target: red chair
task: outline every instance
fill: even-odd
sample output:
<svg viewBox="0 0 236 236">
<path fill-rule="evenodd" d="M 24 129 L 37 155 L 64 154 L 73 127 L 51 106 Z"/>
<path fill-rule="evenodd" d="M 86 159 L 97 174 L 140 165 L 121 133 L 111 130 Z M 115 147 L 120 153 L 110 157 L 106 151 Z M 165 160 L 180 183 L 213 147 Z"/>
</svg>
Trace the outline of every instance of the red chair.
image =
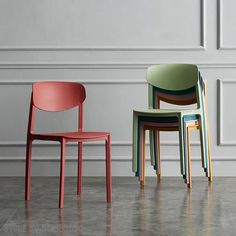
<svg viewBox="0 0 236 236">
<path fill-rule="evenodd" d="M 30 186 L 31 166 L 32 144 L 33 140 L 44 140 L 57 141 L 61 143 L 60 179 L 59 208 L 63 208 L 64 202 L 64 187 L 65 165 L 65 158 L 66 142 L 78 142 L 78 166 L 77 189 L 77 195 L 81 194 L 82 188 L 82 146 L 83 142 L 95 141 L 100 140 L 105 140 L 106 146 L 106 180 L 107 198 L 107 202 L 111 204 L 112 198 L 111 164 L 110 145 L 110 134 L 105 132 L 83 132 L 83 103 L 86 97 L 86 94 L 84 86 L 78 83 L 66 82 L 54 82 L 51 81 L 47 82 L 38 82 L 33 84 L 30 107 L 27 137 L 26 160 L 25 194 L 25 200 L 30 200 Z M 54 112 L 64 111 L 77 106 L 78 106 L 78 115 L 79 119 L 78 124 L 78 132 L 50 133 L 39 134 L 34 131 L 34 123 L 35 109 L 39 109 L 45 111 Z"/>
</svg>

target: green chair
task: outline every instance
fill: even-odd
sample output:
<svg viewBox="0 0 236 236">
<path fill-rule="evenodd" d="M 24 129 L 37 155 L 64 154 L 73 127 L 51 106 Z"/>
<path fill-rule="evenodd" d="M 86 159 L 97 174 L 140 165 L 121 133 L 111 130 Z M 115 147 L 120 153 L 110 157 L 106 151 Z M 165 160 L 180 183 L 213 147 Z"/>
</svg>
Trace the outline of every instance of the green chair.
<svg viewBox="0 0 236 236">
<path fill-rule="evenodd" d="M 143 186 L 145 182 L 145 131 L 149 129 L 150 139 L 150 149 L 151 163 L 156 171 L 158 178 L 161 176 L 160 155 L 160 131 L 179 131 L 180 155 L 180 167 L 182 175 L 189 187 L 192 187 L 191 174 L 190 147 L 189 136 L 189 132 L 194 129 L 200 129 L 200 134 L 202 161 L 202 166 L 209 180 L 212 181 L 212 171 L 210 145 L 210 139 L 206 105 L 205 84 L 196 65 L 186 64 L 166 64 L 164 65 L 153 65 L 148 68 L 147 74 L 149 105 L 148 109 L 133 111 L 133 172 L 139 177 L 140 183 Z M 196 109 L 160 109 L 160 100 L 171 104 L 180 105 L 186 105 L 197 104 Z"/>
</svg>

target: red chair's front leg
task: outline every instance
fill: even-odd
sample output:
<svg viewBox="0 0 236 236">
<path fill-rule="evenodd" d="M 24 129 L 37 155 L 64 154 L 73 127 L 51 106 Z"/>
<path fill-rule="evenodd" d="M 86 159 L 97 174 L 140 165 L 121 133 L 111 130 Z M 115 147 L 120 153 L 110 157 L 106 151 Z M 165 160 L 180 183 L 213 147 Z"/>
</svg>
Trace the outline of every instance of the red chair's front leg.
<svg viewBox="0 0 236 236">
<path fill-rule="evenodd" d="M 77 195 L 80 195 L 82 191 L 82 149 L 83 145 L 82 147 L 82 142 L 79 142 L 78 145 L 78 169 L 77 184 Z"/>
<path fill-rule="evenodd" d="M 32 140 L 28 139 L 27 140 L 26 155 L 26 159 L 25 176 L 25 200 L 30 200 L 30 186 L 31 170 L 31 165 L 32 149 Z"/>
<path fill-rule="evenodd" d="M 60 187 L 59 200 L 59 208 L 63 208 L 64 204 L 64 187 L 65 171 L 65 152 L 66 144 L 65 139 L 62 139 L 61 146 L 61 153 L 60 170 L 60 185 L 59 189 Z"/>
<path fill-rule="evenodd" d="M 111 160 L 110 143 L 110 135 L 109 135 L 106 141 L 106 184 L 107 198 L 107 202 L 110 203 L 112 202 L 112 187 L 111 170 Z"/>
</svg>

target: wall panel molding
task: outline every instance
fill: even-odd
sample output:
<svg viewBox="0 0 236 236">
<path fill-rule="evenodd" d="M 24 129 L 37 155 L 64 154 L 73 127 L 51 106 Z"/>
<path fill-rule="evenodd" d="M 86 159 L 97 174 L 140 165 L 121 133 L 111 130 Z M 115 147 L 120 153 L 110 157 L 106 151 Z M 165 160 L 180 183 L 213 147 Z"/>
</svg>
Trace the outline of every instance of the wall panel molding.
<svg viewBox="0 0 236 236">
<path fill-rule="evenodd" d="M 132 51 L 182 51 L 204 51 L 205 49 L 205 40 L 200 46 L 192 47 L 147 47 L 149 46 L 143 47 L 107 47 L 100 47 L 96 46 L 90 47 L 52 47 L 42 47 L 38 46 L 32 47 L 12 47 L 8 46 L 0 47 L 0 51 Z M 203 37 L 202 35 L 201 38 Z"/>
<path fill-rule="evenodd" d="M 222 29 L 222 5 L 221 0 L 217 0 L 217 49 L 222 49 L 222 31 L 221 33 Z"/>
<path fill-rule="evenodd" d="M 81 46 L 55 46 L 51 45 L 47 46 L 38 46 L 40 45 L 32 46 L 2 46 L 0 47 L 0 51 L 113 51 L 131 51 L 129 52 L 136 51 L 202 51 L 206 49 L 206 36 L 205 9 L 205 0 L 199 0 L 200 4 L 200 20 L 199 24 L 200 28 L 200 44 L 201 45 L 192 47 L 190 46 L 179 47 L 167 46 L 159 47 L 141 46 L 133 47 L 129 46 L 125 47 L 113 46 L 107 45 L 109 46 L 101 46 L 103 47 L 96 45 L 87 47 Z"/>
<path fill-rule="evenodd" d="M 225 45 L 223 39 L 223 30 L 224 32 L 223 25 L 223 1 L 221 0 L 217 0 L 217 49 L 222 50 L 236 50 L 236 44 L 234 45 Z"/>
<path fill-rule="evenodd" d="M 218 100 L 217 105 L 218 103 L 217 112 L 217 128 L 218 126 L 217 135 L 217 144 L 220 146 L 236 146 L 236 140 L 229 141 L 225 141 L 223 138 L 223 133 L 224 125 L 223 127 L 224 122 L 223 117 L 223 96 L 224 98 L 223 91 L 223 85 L 226 84 L 236 84 L 236 80 L 230 79 L 218 80 L 217 81 L 218 88 L 217 86 L 218 94 Z"/>
</svg>

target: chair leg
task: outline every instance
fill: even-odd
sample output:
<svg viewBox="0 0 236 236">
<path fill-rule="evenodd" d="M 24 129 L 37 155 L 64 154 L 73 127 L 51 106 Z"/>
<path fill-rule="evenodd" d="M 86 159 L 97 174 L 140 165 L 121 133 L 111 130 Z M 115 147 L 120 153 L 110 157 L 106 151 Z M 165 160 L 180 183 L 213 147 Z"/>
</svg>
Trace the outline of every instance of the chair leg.
<svg viewBox="0 0 236 236">
<path fill-rule="evenodd" d="M 206 94 L 206 83 L 204 83 L 204 92 L 203 101 L 205 108 L 205 123 L 206 131 L 205 129 L 206 135 L 206 142 L 208 153 L 207 151 L 208 170 L 207 176 L 209 181 L 212 182 L 212 168 L 211 151 L 211 146 L 210 135 L 209 128 L 210 130 L 208 115 L 207 97 Z"/>
<path fill-rule="evenodd" d="M 112 186 L 111 169 L 111 159 L 110 142 L 110 135 L 108 135 L 106 142 L 106 189 L 107 199 L 107 203 L 111 203 L 112 201 Z"/>
<path fill-rule="evenodd" d="M 184 123 L 181 116 L 178 118 L 180 119 L 179 126 L 179 138 L 180 154 L 180 162 L 181 174 L 183 175 L 183 179 L 186 180 L 186 176 L 187 174 L 185 170 L 186 169 L 185 167 L 186 163 L 185 162 L 185 152 L 184 148 L 185 150 L 184 143 Z"/>
<path fill-rule="evenodd" d="M 139 176 L 138 161 L 139 161 L 138 156 L 138 120 L 137 116 L 134 111 L 133 116 L 133 137 L 132 154 L 132 168 L 134 173 L 135 171 L 135 175 L 138 176 Z"/>
<path fill-rule="evenodd" d="M 158 181 L 160 181 L 161 177 L 161 167 L 160 152 L 160 132 L 158 129 L 157 134 L 157 141 L 158 151 L 157 149 L 158 154 L 157 152 L 158 157 L 158 161 L 157 174 Z"/>
<path fill-rule="evenodd" d="M 155 143 L 154 145 L 155 139 L 154 141 L 155 136 L 154 138 L 155 134 L 154 136 L 155 131 L 153 130 L 149 130 L 149 139 L 150 147 L 150 151 L 151 165 L 153 166 L 157 166 L 158 162 L 157 161 L 156 154 Z"/>
<path fill-rule="evenodd" d="M 184 119 L 183 125 L 184 124 L 183 128 L 184 144 L 184 161 L 185 165 L 184 163 L 185 175 L 185 183 L 188 184 L 189 182 L 189 177 L 188 162 L 188 142 L 187 138 L 188 132 L 187 134 L 188 130 L 188 121 L 187 123 Z"/>
<path fill-rule="evenodd" d="M 211 144 L 209 130 L 207 130 L 207 135 L 208 149 L 208 157 L 209 171 L 208 176 L 209 174 L 208 179 L 211 183 L 213 179 L 212 178 L 212 167 L 211 152 Z M 209 129 L 209 126 L 208 127 Z"/>
<path fill-rule="evenodd" d="M 158 147 L 157 153 L 158 157 L 157 155 L 158 160 L 157 175 L 158 181 L 160 181 L 161 175 L 161 167 L 160 152 L 160 132 L 161 131 L 157 130 L 157 149 Z M 160 98 L 157 97 L 157 99 L 156 104 L 158 109 L 160 109 L 160 100 L 161 102 Z"/>
<path fill-rule="evenodd" d="M 82 147 L 82 142 L 79 142 L 78 145 L 78 169 L 77 184 L 77 195 L 80 195 L 82 192 L 82 149 L 83 145 Z"/>
<path fill-rule="evenodd" d="M 143 133 L 142 131 L 143 127 L 139 122 L 138 127 L 138 161 L 139 177 L 140 185 L 142 185 L 143 179 L 143 162 L 142 147 L 143 137 Z"/>
<path fill-rule="evenodd" d="M 26 159 L 25 176 L 25 199 L 26 201 L 30 200 L 30 187 L 31 171 L 31 166 L 32 150 L 32 140 L 28 139 L 27 140 L 26 155 Z"/>
<path fill-rule="evenodd" d="M 200 135 L 201 148 L 202 162 L 202 167 L 204 170 L 204 172 L 207 172 L 206 165 L 207 167 L 207 162 L 206 147 L 205 142 L 206 144 L 205 139 L 205 131 L 203 123 L 203 117 L 200 117 L 200 125 L 199 129 Z"/>
<path fill-rule="evenodd" d="M 141 167 L 142 173 L 142 177 L 140 183 L 140 184 L 142 188 L 145 184 L 145 130 L 143 126 L 141 133 L 142 131 L 142 142 L 141 142 L 142 144 L 141 151 L 142 149 L 141 154 L 141 161 L 142 159 L 141 163 L 142 162 L 141 166 L 143 167 Z"/>
<path fill-rule="evenodd" d="M 208 110 L 206 100 L 206 95 L 204 98 L 205 109 L 206 117 L 205 115 L 206 123 L 206 136 L 207 142 L 208 156 L 207 154 L 208 162 L 208 176 L 207 176 L 209 181 L 212 182 L 212 168 L 211 151 L 211 147 L 210 134 L 209 129 L 210 129 L 209 125 L 208 114 Z"/>
<path fill-rule="evenodd" d="M 190 149 L 190 130 L 188 126 L 187 129 L 187 150 L 188 154 L 187 152 L 188 160 L 187 158 L 188 162 L 188 188 L 192 188 L 192 184 L 191 171 L 191 164 Z"/>
<path fill-rule="evenodd" d="M 62 139 L 61 146 L 61 154 L 60 171 L 60 185 L 59 189 L 60 187 L 59 200 L 59 208 L 63 208 L 64 206 L 64 187 L 65 171 L 65 154 L 66 144 L 65 139 Z"/>
</svg>

